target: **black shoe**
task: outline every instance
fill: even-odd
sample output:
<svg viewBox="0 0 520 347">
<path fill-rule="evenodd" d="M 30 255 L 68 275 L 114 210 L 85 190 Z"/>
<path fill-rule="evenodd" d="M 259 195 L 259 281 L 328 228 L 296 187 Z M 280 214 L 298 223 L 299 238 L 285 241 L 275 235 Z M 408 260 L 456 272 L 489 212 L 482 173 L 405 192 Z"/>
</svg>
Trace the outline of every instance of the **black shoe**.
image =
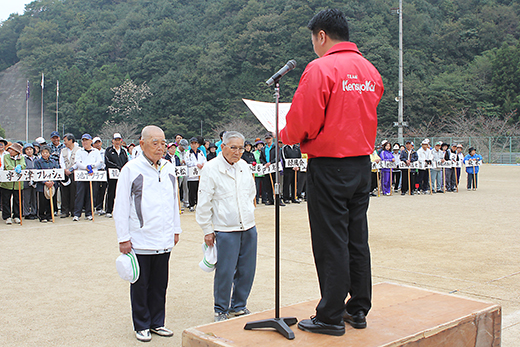
<svg viewBox="0 0 520 347">
<path fill-rule="evenodd" d="M 286 206 L 284 202 L 282 201 L 281 200 L 279 205 L 282 206 Z"/>
<path fill-rule="evenodd" d="M 291 200 L 292 204 L 293 203 L 299 204 L 301 202 L 298 200 Z"/>
<path fill-rule="evenodd" d="M 268 201 L 264 204 L 267 205 L 274 205 L 274 202 L 270 201 Z"/>
<path fill-rule="evenodd" d="M 313 333 L 317 333 L 330 335 L 337 336 L 341 336 L 345 334 L 345 328 L 344 324 L 337 325 L 333 324 L 329 324 L 322 322 L 314 316 L 310 318 L 312 319 L 307 319 L 303 320 L 298 323 L 298 328 L 301 330 Z"/>
<path fill-rule="evenodd" d="M 401 192 L 401 195 L 406 195 L 406 192 Z"/>
<path fill-rule="evenodd" d="M 343 317 L 344 321 L 348 323 L 353 327 L 357 329 L 363 329 L 367 327 L 366 319 L 365 314 L 363 311 L 358 311 L 355 315 L 351 315 L 347 312 L 344 313 Z"/>
<path fill-rule="evenodd" d="M 289 204 L 290 202 L 290 200 L 282 200 L 284 201 L 280 201 L 286 204 Z"/>
<path fill-rule="evenodd" d="M 65 218 L 69 217 L 69 216 L 68 212 L 67 214 L 63 213 L 60 215 L 60 218 Z"/>
</svg>

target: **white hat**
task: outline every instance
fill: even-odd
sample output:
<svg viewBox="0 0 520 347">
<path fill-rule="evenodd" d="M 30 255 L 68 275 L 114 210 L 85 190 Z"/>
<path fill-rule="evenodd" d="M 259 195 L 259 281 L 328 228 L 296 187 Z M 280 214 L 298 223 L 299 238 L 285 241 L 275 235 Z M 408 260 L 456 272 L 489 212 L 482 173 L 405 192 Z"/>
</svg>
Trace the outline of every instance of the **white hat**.
<svg viewBox="0 0 520 347">
<path fill-rule="evenodd" d="M 92 143 L 96 143 L 97 141 L 101 141 L 100 137 L 95 137 L 94 136 L 93 141 Z"/>
<path fill-rule="evenodd" d="M 114 133 L 113 138 L 114 139 L 122 139 L 122 137 L 120 133 Z"/>
<path fill-rule="evenodd" d="M 120 277 L 124 280 L 129 282 L 133 284 L 139 279 L 140 270 L 137 258 L 133 249 L 129 253 L 125 254 L 121 254 L 116 260 L 116 267 Z"/>
<path fill-rule="evenodd" d="M 35 139 L 35 142 L 39 143 L 40 145 L 47 142 L 46 141 L 43 137 L 39 137 Z"/>
<path fill-rule="evenodd" d="M 429 144 L 429 140 L 428 139 L 424 139 L 421 143 L 422 144 L 427 144 L 428 145 Z"/>
<path fill-rule="evenodd" d="M 44 186 L 44 194 L 45 198 L 49 200 L 50 199 L 54 196 L 55 192 L 54 186 L 50 187 Z"/>
<path fill-rule="evenodd" d="M 215 265 L 217 262 L 217 253 L 216 242 L 212 247 L 206 245 L 208 244 L 204 243 L 202 244 L 202 248 L 204 255 L 204 256 L 203 260 L 199 263 L 199 267 L 204 271 L 207 272 L 211 272 L 215 269 Z"/>
<path fill-rule="evenodd" d="M 396 143 L 393 147 L 393 149 L 400 149 L 400 146 L 397 144 Z"/>
</svg>

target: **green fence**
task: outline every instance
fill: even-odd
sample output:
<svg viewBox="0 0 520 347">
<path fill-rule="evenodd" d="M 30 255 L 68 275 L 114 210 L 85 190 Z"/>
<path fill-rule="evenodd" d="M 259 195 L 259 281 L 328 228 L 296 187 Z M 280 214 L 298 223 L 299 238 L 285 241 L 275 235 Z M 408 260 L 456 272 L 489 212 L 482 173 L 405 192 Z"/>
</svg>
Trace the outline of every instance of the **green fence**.
<svg viewBox="0 0 520 347">
<path fill-rule="evenodd" d="M 515 164 L 520 163 L 520 136 L 504 137 L 501 136 L 497 137 L 429 137 L 430 143 L 434 144 L 439 141 L 445 142 L 450 144 L 462 144 L 464 147 L 463 153 L 467 154 L 469 148 L 472 147 L 476 148 L 478 154 L 482 155 L 485 163 L 506 164 Z M 417 150 L 420 146 L 420 144 L 425 138 L 408 137 L 403 140 L 406 141 L 413 141 Z M 378 138 L 376 142 L 378 145 L 385 139 L 391 142 L 392 144 L 397 142 L 397 138 Z"/>
</svg>

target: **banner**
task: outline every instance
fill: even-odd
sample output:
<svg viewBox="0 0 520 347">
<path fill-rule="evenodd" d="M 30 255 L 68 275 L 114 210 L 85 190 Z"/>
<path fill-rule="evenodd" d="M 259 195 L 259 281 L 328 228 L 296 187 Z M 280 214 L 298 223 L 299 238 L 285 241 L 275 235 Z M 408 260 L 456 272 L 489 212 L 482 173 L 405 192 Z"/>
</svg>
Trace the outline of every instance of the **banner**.
<svg viewBox="0 0 520 347">
<path fill-rule="evenodd" d="M 61 181 L 65 179 L 64 169 L 30 169 L 28 170 L 22 170 L 20 174 L 17 173 L 13 170 L 4 171 L 0 171 L 0 182 L 7 182 L 30 181 L 36 182 L 49 181 Z"/>
<path fill-rule="evenodd" d="M 120 174 L 120 170 L 118 169 L 112 168 L 108 168 L 108 174 L 110 179 L 118 179 L 118 178 Z"/>
<path fill-rule="evenodd" d="M 187 176 L 188 172 L 187 170 L 187 166 L 175 166 L 175 175 L 176 177 L 180 177 Z"/>
<path fill-rule="evenodd" d="M 75 181 L 107 181 L 107 172 L 103 170 L 104 171 L 94 171 L 93 174 L 88 174 L 87 170 L 74 170 L 74 177 Z"/>
</svg>

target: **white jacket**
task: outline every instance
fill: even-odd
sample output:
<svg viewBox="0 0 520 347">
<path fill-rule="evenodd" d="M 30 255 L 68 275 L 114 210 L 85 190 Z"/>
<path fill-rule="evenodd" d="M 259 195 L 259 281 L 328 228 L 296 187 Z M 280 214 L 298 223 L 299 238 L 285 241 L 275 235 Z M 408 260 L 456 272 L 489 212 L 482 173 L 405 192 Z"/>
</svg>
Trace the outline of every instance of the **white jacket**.
<svg viewBox="0 0 520 347">
<path fill-rule="evenodd" d="M 201 227 L 205 235 L 213 233 L 215 231 L 222 231 L 226 232 L 247 230 L 255 226 L 254 211 L 254 205 L 253 200 L 256 194 L 255 182 L 248 164 L 242 159 L 233 165 L 235 168 L 235 179 L 228 171 L 228 164 L 224 158 L 223 154 L 219 154 L 216 158 L 206 163 L 201 172 L 196 215 L 196 220 Z"/>
<path fill-rule="evenodd" d="M 197 156 L 190 150 L 187 154 L 186 159 L 186 164 L 188 168 L 197 166 L 197 164 L 204 164 L 208 161 L 202 152 L 203 151 L 198 151 Z M 199 180 L 199 177 L 195 176 L 196 177 L 188 177 L 187 181 L 195 181 Z"/>
<path fill-rule="evenodd" d="M 77 151 L 75 157 L 75 165 L 72 167 L 75 169 L 86 170 L 88 165 L 92 166 L 93 170 L 99 170 L 104 162 L 104 158 L 102 158 L 98 149 L 92 147 L 90 152 L 88 152 L 83 148 Z"/>
<path fill-rule="evenodd" d="M 174 247 L 174 234 L 181 234 L 181 230 L 177 192 L 177 182 L 174 167 L 169 161 L 161 159 L 159 169 L 155 169 L 144 154 L 130 161 L 122 168 L 117 185 L 114 213 L 118 242 L 124 242 L 130 240 L 137 254 L 139 250 L 163 251 Z"/>
<path fill-rule="evenodd" d="M 418 160 L 419 162 L 423 162 L 426 160 L 433 160 L 433 155 L 431 150 L 429 149 L 424 150 L 422 147 L 417 150 Z"/>
</svg>

